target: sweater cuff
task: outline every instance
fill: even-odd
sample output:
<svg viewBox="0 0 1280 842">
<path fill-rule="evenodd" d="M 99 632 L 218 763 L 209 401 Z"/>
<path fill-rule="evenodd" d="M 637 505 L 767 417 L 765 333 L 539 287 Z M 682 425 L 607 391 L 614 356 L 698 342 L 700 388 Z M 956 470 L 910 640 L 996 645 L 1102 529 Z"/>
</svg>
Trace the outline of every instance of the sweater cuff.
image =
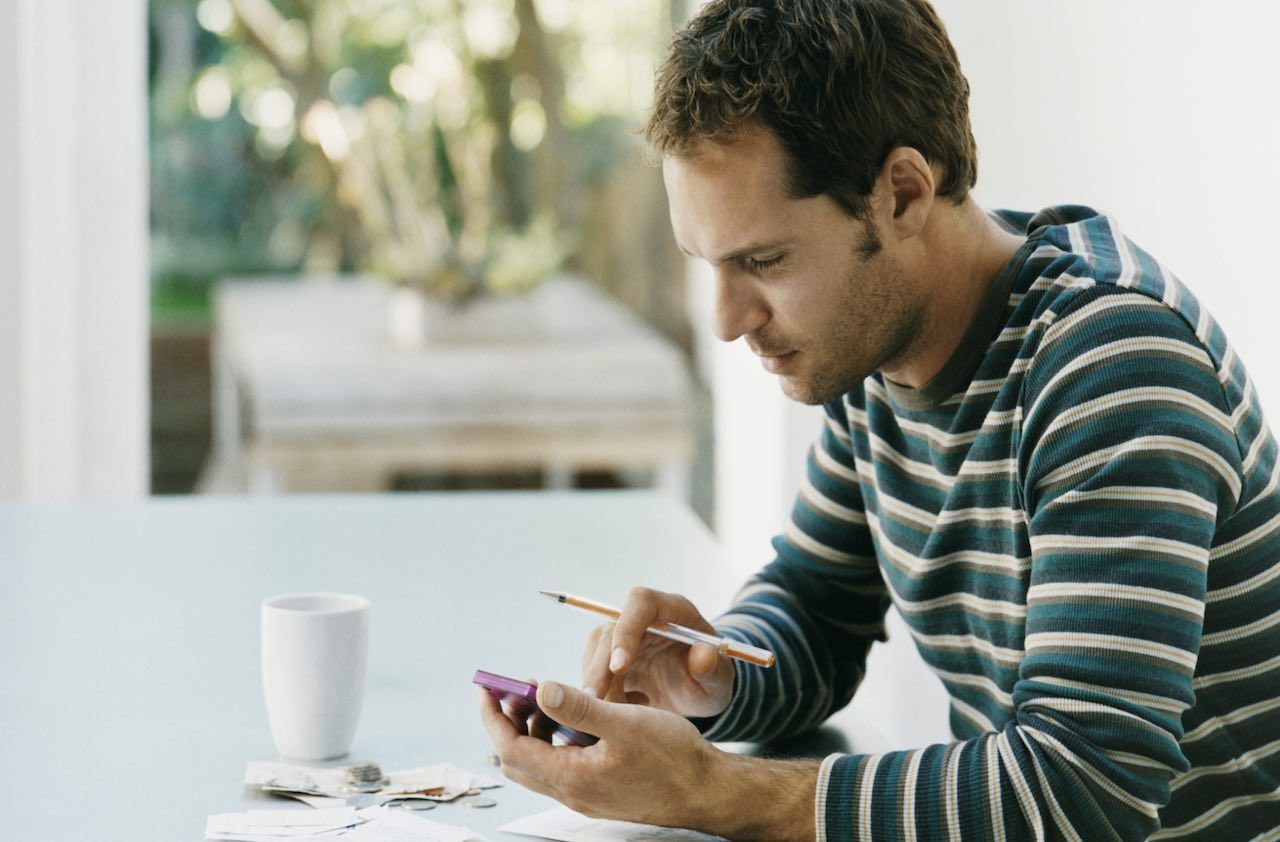
<svg viewBox="0 0 1280 842">
<path fill-rule="evenodd" d="M 744 740 L 744 732 L 758 716 L 763 700 L 763 680 L 759 673 L 761 668 L 733 658 L 734 675 L 729 704 L 723 712 L 712 717 L 690 719 L 709 742 Z M 736 628 L 716 624 L 717 634 L 739 642 L 756 645 L 749 637 Z"/>
<path fill-rule="evenodd" d="M 871 842 L 874 837 L 870 821 L 872 796 L 879 756 L 865 755 L 836 754 L 829 756 L 824 760 L 818 782 L 820 806 L 816 817 L 819 829 L 818 838 L 827 842 Z"/>
<path fill-rule="evenodd" d="M 720 714 L 702 718 L 689 717 L 689 719 L 699 730 L 707 740 L 712 742 L 733 740 L 732 724 L 740 719 L 739 711 L 745 698 L 741 690 L 743 685 L 742 676 L 743 664 L 735 659 L 733 663 L 734 675 L 729 704 Z"/>
<path fill-rule="evenodd" d="M 815 792 L 815 814 L 816 842 L 834 842 L 833 838 L 828 835 L 826 823 L 827 811 L 827 802 L 829 790 L 829 782 L 832 768 L 839 759 L 845 756 L 839 753 L 833 753 L 825 758 L 819 768 Z"/>
<path fill-rule="evenodd" d="M 908 838 L 913 832 L 918 839 L 968 838 L 981 828 L 960 824 L 953 793 L 943 783 L 953 750 L 965 744 L 954 744 L 891 752 L 886 754 L 832 755 L 824 759 L 818 779 L 815 810 L 818 830 L 817 838 L 826 842 L 863 842 Z"/>
</svg>

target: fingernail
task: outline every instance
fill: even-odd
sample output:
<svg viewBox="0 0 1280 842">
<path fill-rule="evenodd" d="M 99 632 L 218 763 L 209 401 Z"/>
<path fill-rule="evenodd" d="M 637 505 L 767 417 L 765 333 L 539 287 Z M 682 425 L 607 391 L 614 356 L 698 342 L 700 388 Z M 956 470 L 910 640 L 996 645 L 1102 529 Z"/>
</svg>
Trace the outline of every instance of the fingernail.
<svg viewBox="0 0 1280 842">
<path fill-rule="evenodd" d="M 619 647 L 613 649 L 610 662 L 610 670 L 617 671 L 622 667 L 626 659 L 626 653 L 623 648 Z"/>
<path fill-rule="evenodd" d="M 547 682 L 543 685 L 545 692 L 545 703 L 550 707 L 559 707 L 563 701 L 564 694 L 562 689 L 558 683 L 551 682 Z"/>
</svg>

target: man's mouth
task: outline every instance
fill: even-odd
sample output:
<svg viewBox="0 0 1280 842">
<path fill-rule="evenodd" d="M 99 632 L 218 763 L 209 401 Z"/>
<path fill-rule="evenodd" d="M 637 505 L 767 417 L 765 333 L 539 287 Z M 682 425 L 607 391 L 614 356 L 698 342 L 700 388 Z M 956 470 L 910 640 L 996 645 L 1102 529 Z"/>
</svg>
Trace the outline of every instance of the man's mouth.
<svg viewBox="0 0 1280 842">
<path fill-rule="evenodd" d="M 783 354 L 767 355 L 761 354 L 760 357 L 762 365 L 767 372 L 774 374 L 781 374 L 792 362 L 797 355 L 796 351 Z"/>
</svg>

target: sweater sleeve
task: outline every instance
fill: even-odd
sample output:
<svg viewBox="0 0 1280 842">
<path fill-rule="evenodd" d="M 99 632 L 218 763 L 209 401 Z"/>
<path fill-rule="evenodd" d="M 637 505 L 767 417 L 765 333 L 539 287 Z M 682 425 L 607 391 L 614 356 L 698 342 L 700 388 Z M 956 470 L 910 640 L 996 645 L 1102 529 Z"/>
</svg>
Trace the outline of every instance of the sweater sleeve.
<svg viewBox="0 0 1280 842">
<path fill-rule="evenodd" d="M 1171 778 L 1189 766 L 1180 748 L 1182 714 L 1194 703 L 1192 683 L 1203 626 L 1209 550 L 1217 526 L 1239 502 L 1242 460 L 1214 363 L 1182 318 L 1148 297 L 1121 289 L 1081 291 L 1045 330 L 1022 384 L 1022 434 L 1017 446 L 1018 477 L 1031 550 L 1024 646 L 1013 691 L 1014 714 L 999 729 L 962 742 L 878 755 L 832 755 L 820 767 L 817 800 L 821 840 L 956 839 L 1145 839 L 1159 827 L 1158 810 L 1169 801 Z"/>
<path fill-rule="evenodd" d="M 768 741 L 809 730 L 848 703 L 863 675 L 867 650 L 874 640 L 884 640 L 884 615 L 889 602 L 870 537 L 842 400 L 826 405 L 822 432 L 808 454 L 806 471 L 785 533 L 773 539 L 776 559 L 745 584 L 731 609 L 714 623 L 720 634 L 770 649 L 777 656 L 775 666 L 765 669 L 736 662 L 735 690 L 729 708 L 708 726 L 708 739 Z"/>
</svg>

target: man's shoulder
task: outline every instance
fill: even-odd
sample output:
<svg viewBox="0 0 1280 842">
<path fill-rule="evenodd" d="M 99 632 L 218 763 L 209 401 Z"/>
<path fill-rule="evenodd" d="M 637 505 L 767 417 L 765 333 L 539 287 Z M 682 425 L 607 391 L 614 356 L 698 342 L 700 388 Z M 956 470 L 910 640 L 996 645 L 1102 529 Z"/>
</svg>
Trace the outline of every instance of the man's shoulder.
<svg viewBox="0 0 1280 842">
<path fill-rule="evenodd" d="M 1113 216 L 1083 206 L 1069 205 L 1047 208 L 1022 218 L 1029 238 L 1036 240 L 1036 253 L 1028 263 L 1029 275 L 1022 286 L 1027 295 L 1020 321 L 1033 329 L 1029 334 L 1067 334 L 1071 319 L 1083 323 L 1097 316 L 1096 330 L 1077 334 L 1077 340 L 1109 338 L 1127 331 L 1171 333 L 1202 346 L 1217 363 L 1221 363 L 1226 338 L 1193 293 L 1158 260 L 1127 237 Z"/>
</svg>

